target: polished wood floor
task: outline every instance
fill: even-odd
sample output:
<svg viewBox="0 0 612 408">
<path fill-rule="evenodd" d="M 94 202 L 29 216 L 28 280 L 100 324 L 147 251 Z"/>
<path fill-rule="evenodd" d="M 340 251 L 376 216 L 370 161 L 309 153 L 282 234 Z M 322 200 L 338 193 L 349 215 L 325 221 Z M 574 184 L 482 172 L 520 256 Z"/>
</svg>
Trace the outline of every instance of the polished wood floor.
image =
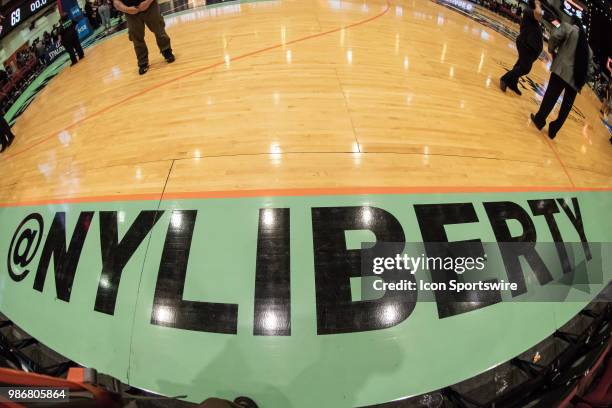
<svg viewBox="0 0 612 408">
<path fill-rule="evenodd" d="M 138 76 L 134 54 L 125 32 L 88 49 L 86 60 L 61 72 L 41 93 L 13 127 L 18 137 L 11 149 L 0 156 L 0 203 L 6 205 L 94 197 L 176 194 L 190 192 L 351 187 L 493 187 L 573 188 L 612 187 L 612 149 L 598 115 L 599 104 L 587 88 L 576 100 L 576 110 L 553 142 L 533 127 L 528 117 L 538 106 L 534 90 L 525 89 L 522 97 L 499 91 L 498 78 L 514 63 L 516 52 L 512 41 L 472 20 L 428 0 L 387 1 L 377 0 L 283 0 L 239 4 L 188 12 L 166 19 L 178 61 L 168 66 L 157 52 L 152 34 L 147 33 L 152 69 L 143 77 Z M 529 78 L 544 85 L 548 77 L 545 62 L 537 61 Z"/>
</svg>

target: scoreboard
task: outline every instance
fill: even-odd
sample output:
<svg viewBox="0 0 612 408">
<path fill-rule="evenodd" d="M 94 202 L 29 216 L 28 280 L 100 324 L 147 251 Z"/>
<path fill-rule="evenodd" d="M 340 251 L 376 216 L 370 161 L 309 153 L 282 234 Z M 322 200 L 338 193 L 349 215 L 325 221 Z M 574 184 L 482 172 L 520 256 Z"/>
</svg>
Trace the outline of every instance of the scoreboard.
<svg viewBox="0 0 612 408">
<path fill-rule="evenodd" d="M 0 24 L 0 38 L 2 38 L 20 24 L 36 13 L 49 6 L 56 3 L 55 0 L 26 0 L 3 9 L 0 13 L 2 16 L 2 20 Z"/>
<path fill-rule="evenodd" d="M 563 3 L 563 10 L 566 14 L 570 16 L 574 16 L 574 15 L 581 19 L 583 18 L 583 7 L 579 4 L 576 3 L 571 0 L 565 0 Z"/>
</svg>

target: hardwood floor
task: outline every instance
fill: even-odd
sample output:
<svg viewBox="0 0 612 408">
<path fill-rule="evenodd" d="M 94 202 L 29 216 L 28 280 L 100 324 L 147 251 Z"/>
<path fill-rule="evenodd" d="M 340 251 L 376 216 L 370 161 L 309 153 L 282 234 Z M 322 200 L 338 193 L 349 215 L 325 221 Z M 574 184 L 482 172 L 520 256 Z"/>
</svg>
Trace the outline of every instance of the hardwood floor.
<svg viewBox="0 0 612 408">
<path fill-rule="evenodd" d="M 529 122 L 529 114 L 537 109 L 539 97 L 526 80 L 522 97 L 499 91 L 498 78 L 514 63 L 516 52 L 512 41 L 464 16 L 429 1 L 265 1 L 189 11 L 166 18 L 177 61 L 168 66 L 156 50 L 152 35 L 148 32 L 152 69 L 143 77 L 138 76 L 133 50 L 125 32 L 91 47 L 84 61 L 59 73 L 13 126 L 18 138 L 10 150 L 0 156 L 0 198 L 4 205 L 88 197 L 206 191 L 282 188 L 376 187 L 380 186 L 583 187 L 612 187 L 612 151 L 591 90 L 585 89 L 576 101 L 575 110 L 555 140 L 550 141 Z M 548 77 L 545 62 L 538 60 L 528 78 L 543 91 Z"/>
</svg>

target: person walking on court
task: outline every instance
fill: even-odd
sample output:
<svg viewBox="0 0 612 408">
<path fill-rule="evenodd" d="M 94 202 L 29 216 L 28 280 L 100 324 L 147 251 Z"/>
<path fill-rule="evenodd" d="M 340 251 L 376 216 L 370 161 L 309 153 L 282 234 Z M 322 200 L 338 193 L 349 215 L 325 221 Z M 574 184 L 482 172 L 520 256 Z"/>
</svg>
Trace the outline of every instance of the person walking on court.
<svg viewBox="0 0 612 408">
<path fill-rule="evenodd" d="M 69 54 L 71 61 L 71 66 L 75 65 L 78 62 L 77 57 L 82 60 L 84 57 L 84 53 L 80 43 L 76 29 L 76 25 L 72 19 L 65 13 L 62 13 L 61 20 L 60 19 L 59 38 L 61 43 Z"/>
<path fill-rule="evenodd" d="M 518 59 L 513 68 L 500 78 L 500 88 L 504 93 L 508 87 L 520 96 L 522 94 L 518 87 L 518 82 L 520 77 L 529 73 L 533 64 L 537 59 L 541 52 L 543 47 L 543 38 L 540 23 L 543 13 L 539 0 L 529 0 L 529 6 L 523 11 L 520 26 L 520 33 L 516 40 L 516 46 L 518 54 Z"/>
<path fill-rule="evenodd" d="M 535 115 L 531 113 L 531 119 L 539 131 L 545 126 L 547 118 L 557 101 L 561 93 L 564 92 L 563 98 L 557 119 L 549 124 L 548 135 L 552 140 L 561 128 L 570 112 L 577 94 L 582 88 L 593 71 L 592 58 L 593 54 L 588 44 L 587 38 L 580 19 L 574 17 L 571 24 L 563 23 L 552 33 L 548 43 L 548 48 L 553 57 L 549 82 L 538 111 Z"/>
<path fill-rule="evenodd" d="M 11 145 L 15 137 L 11 130 L 10 126 L 6 120 L 5 120 L 4 116 L 0 114 L 0 140 L 1 148 L 0 152 L 3 152 L 7 147 Z"/>
<path fill-rule="evenodd" d="M 165 22 L 161 14 L 157 0 L 114 0 L 115 7 L 126 14 L 129 37 L 133 44 L 137 58 L 139 69 L 139 74 L 143 76 L 149 69 L 148 51 L 145 41 L 145 25 L 154 33 L 158 47 L 167 62 L 171 63 L 175 61 L 175 57 L 172 51 L 170 38 L 165 30 Z"/>
</svg>

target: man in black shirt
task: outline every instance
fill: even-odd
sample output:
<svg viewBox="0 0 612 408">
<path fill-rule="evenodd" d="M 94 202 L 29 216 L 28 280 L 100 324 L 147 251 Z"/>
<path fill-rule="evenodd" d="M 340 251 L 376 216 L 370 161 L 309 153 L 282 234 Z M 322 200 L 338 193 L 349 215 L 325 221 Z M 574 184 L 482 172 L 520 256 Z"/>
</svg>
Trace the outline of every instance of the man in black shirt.
<svg viewBox="0 0 612 408">
<path fill-rule="evenodd" d="M 77 57 L 82 60 L 84 57 L 84 53 L 80 43 L 76 29 L 76 25 L 73 20 L 69 18 L 67 14 L 63 13 L 61 17 L 59 31 L 59 38 L 61 43 L 69 54 L 71 61 L 71 65 L 74 65 L 78 62 Z"/>
<path fill-rule="evenodd" d="M 114 5 L 116 9 L 126 14 L 129 38 L 133 43 L 138 62 L 139 70 L 139 74 L 142 75 L 148 71 L 149 66 L 147 46 L 145 42 L 145 24 L 155 35 L 156 41 L 160 51 L 168 63 L 174 62 L 175 58 L 172 51 L 170 39 L 165 30 L 165 22 L 161 14 L 157 0 L 114 0 Z"/>
<path fill-rule="evenodd" d="M 543 13 L 539 0 L 529 0 L 529 6 L 523 11 L 520 26 L 520 33 L 516 40 L 516 45 L 518 53 L 518 59 L 513 68 L 500 78 L 500 88 L 504 93 L 508 87 L 520 96 L 521 92 L 518 88 L 518 81 L 520 77 L 530 72 L 533 64 L 537 59 L 541 52 L 543 47 L 543 42 L 542 31 L 540 25 Z"/>
</svg>

